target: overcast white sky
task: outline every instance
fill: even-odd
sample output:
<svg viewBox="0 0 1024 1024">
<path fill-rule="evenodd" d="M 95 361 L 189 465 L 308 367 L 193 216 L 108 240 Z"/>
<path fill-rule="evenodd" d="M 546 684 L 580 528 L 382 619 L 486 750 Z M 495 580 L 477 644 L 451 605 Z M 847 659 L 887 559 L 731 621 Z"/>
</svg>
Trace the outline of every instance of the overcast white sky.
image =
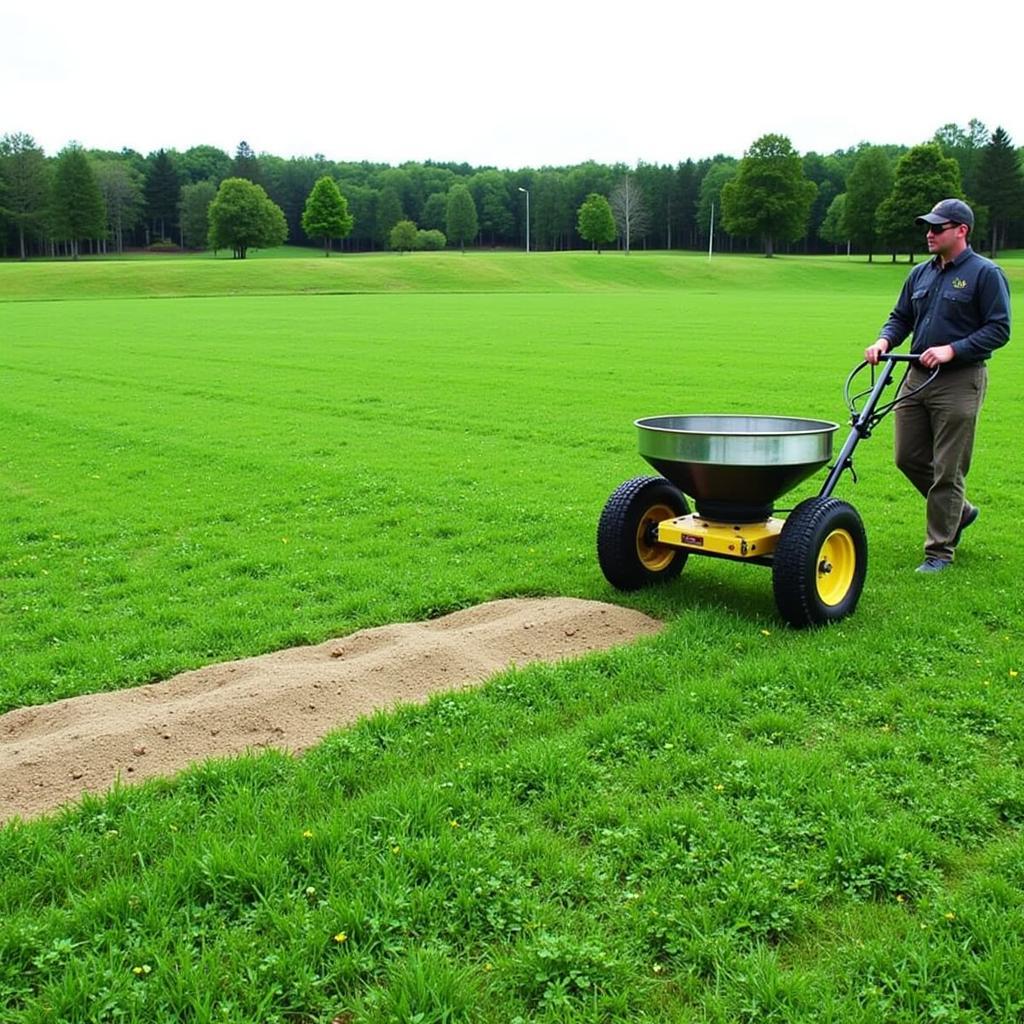
<svg viewBox="0 0 1024 1024">
<path fill-rule="evenodd" d="M 928 139 L 941 124 L 979 118 L 991 129 L 1002 124 L 1017 145 L 1024 145 L 1024 85 L 1019 59 L 1024 7 L 1018 0 L 961 2 L 752 0 L 634 0 L 607 5 L 599 0 L 518 0 L 512 3 L 406 0 L 297 0 L 268 7 L 214 0 L 167 3 L 0 1 L 0 133 L 27 131 L 51 155 L 73 139 L 90 148 L 150 150 L 212 144 L 232 153 L 243 138 L 258 152 L 389 162 L 429 159 L 513 168 L 595 161 L 671 163 L 723 153 L 737 156 L 766 131 L 786 134 L 798 151 L 829 152 L 864 142 L 913 144 Z"/>
</svg>

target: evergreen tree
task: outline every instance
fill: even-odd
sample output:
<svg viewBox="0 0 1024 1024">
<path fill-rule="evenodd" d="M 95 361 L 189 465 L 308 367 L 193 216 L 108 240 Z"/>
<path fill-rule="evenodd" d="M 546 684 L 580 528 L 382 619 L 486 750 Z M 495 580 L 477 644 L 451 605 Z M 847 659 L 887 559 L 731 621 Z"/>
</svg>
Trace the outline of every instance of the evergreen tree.
<svg viewBox="0 0 1024 1024">
<path fill-rule="evenodd" d="M 177 215 L 180 187 L 180 183 L 176 167 L 167 151 L 161 149 L 155 155 L 151 154 L 145 182 L 145 190 L 146 217 L 153 235 L 158 239 L 166 239 L 172 234 L 177 222 Z"/>
<path fill-rule="evenodd" d="M 466 241 L 476 237 L 478 229 L 478 221 L 476 207 L 472 196 L 466 185 L 459 183 L 449 189 L 446 222 L 448 239 L 459 244 L 460 248 L 464 253 Z"/>
<path fill-rule="evenodd" d="M 287 227 L 283 212 L 267 195 L 263 188 L 245 179 L 229 178 L 220 184 L 216 197 L 209 207 L 209 239 L 212 249 L 230 248 L 237 259 L 244 259 L 249 248 L 264 248 L 282 245 L 287 236 Z"/>
<path fill-rule="evenodd" d="M 616 227 L 610 204 L 605 197 L 596 193 L 591 193 L 579 208 L 578 215 L 578 230 L 581 237 L 592 244 L 600 254 L 602 245 L 612 242 L 616 236 Z"/>
<path fill-rule="evenodd" d="M 103 198 L 93 169 L 83 149 L 77 143 L 71 143 L 57 156 L 51 201 L 51 227 L 56 238 L 68 241 L 75 261 L 79 255 L 79 244 L 82 239 L 100 239 L 105 233 L 106 213 Z"/>
<path fill-rule="evenodd" d="M 307 199 L 302 217 L 302 226 L 309 238 L 322 238 L 324 243 L 324 255 L 329 256 L 332 238 L 345 238 L 351 231 L 353 226 L 353 219 L 348 210 L 347 202 L 331 176 L 322 176 L 315 184 Z"/>
<path fill-rule="evenodd" d="M 766 257 L 773 257 L 776 242 L 795 241 L 805 235 L 810 209 L 817 193 L 817 186 L 805 178 L 800 158 L 788 138 L 777 134 L 768 134 L 756 140 L 741 160 L 737 175 L 723 186 L 721 195 L 724 226 L 731 234 L 762 238 Z"/>
<path fill-rule="evenodd" d="M 915 219 L 932 208 L 935 203 L 944 198 L 962 198 L 960 171 L 957 162 L 952 158 L 944 157 L 938 144 L 933 142 L 914 146 L 897 162 L 892 192 L 878 207 L 876 219 L 879 234 L 892 251 L 894 262 L 898 248 L 909 252 L 909 262 L 913 262 L 915 248 L 921 244 L 924 234 L 922 228 L 915 224 Z"/>
<path fill-rule="evenodd" d="M 1024 180 L 1019 159 L 1009 136 L 1001 127 L 996 127 L 988 144 L 983 150 L 977 168 L 977 199 L 988 207 L 990 253 L 993 258 L 997 255 L 998 249 L 1006 245 L 1006 235 L 1010 222 L 1024 215 Z"/>
<path fill-rule="evenodd" d="M 246 179 L 255 184 L 261 184 L 263 179 L 259 159 L 246 140 L 242 140 L 238 145 L 230 170 L 230 177 Z"/>
<path fill-rule="evenodd" d="M 893 185 L 893 171 L 891 163 L 884 150 L 878 147 L 867 147 L 859 156 L 848 177 L 844 218 L 845 235 L 854 245 L 867 250 L 869 263 L 873 261 L 873 253 L 879 241 L 877 214 L 879 206 L 891 193 Z"/>
<path fill-rule="evenodd" d="M 0 141 L 0 211 L 14 222 L 18 232 L 20 260 L 27 259 L 26 233 L 41 228 L 44 220 L 50 183 L 48 170 L 44 154 L 29 134 L 18 133 L 5 135 Z"/>
</svg>

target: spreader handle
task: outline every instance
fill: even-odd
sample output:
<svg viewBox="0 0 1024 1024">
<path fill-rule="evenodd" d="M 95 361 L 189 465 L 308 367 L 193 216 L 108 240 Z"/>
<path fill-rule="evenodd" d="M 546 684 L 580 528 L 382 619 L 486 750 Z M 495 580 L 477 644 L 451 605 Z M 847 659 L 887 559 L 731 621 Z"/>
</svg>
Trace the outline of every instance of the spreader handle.
<svg viewBox="0 0 1024 1024">
<path fill-rule="evenodd" d="M 916 353 L 906 354 L 900 354 L 886 353 L 879 356 L 879 361 L 902 362 L 918 362 L 920 359 L 920 354 Z"/>
</svg>

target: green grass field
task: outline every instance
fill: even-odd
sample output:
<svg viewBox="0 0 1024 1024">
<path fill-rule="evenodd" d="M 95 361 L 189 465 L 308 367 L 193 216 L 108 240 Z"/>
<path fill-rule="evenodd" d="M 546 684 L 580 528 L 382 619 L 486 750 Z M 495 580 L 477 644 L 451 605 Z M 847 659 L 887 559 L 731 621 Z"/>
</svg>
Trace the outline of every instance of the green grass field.
<svg viewBox="0 0 1024 1024">
<path fill-rule="evenodd" d="M 342 731 L 300 761 L 273 754 L 198 767 L 176 780 L 124 790 L 47 820 L 0 829 L 0 1020 L 275 1021 L 1017 1021 L 1024 1012 L 1024 651 L 1015 504 L 1021 481 L 1015 397 L 1024 381 L 1015 343 L 996 356 L 969 492 L 983 510 L 949 575 L 919 578 L 924 508 L 891 464 L 891 423 L 857 450 L 858 484 L 845 477 L 837 492 L 863 514 L 871 553 L 867 585 L 857 615 L 826 631 L 793 633 L 777 621 L 767 570 L 693 558 L 676 584 L 625 599 L 605 585 L 593 555 L 596 520 L 611 489 L 648 469 L 636 454 L 632 419 L 661 412 L 746 411 L 845 419 L 840 386 L 890 308 L 907 266 L 831 259 L 756 259 L 653 254 L 444 254 L 243 261 L 165 260 L 0 265 L 1 710 L 166 677 L 182 669 L 517 594 L 562 594 L 627 602 L 668 621 L 662 636 L 577 663 L 505 673 L 474 693 L 453 695 Z M 1020 295 L 1024 262 L 1007 259 L 1012 288 Z"/>
</svg>

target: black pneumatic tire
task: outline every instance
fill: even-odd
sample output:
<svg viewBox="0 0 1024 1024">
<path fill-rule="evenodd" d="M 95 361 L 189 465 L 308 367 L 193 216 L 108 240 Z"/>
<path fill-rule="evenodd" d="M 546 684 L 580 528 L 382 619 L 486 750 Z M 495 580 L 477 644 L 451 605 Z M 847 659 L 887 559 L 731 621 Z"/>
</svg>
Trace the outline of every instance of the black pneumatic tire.
<svg viewBox="0 0 1024 1024">
<path fill-rule="evenodd" d="M 650 584 L 669 581 L 679 575 L 689 555 L 685 550 L 652 542 L 649 538 L 658 522 L 688 514 L 689 508 L 685 498 L 677 488 L 662 477 L 637 477 L 623 483 L 610 496 L 601 514 L 597 532 L 597 551 L 599 564 L 608 582 L 621 591 L 632 591 Z"/>
<path fill-rule="evenodd" d="M 840 620 L 854 611 L 863 588 L 867 569 L 867 540 L 862 520 L 854 507 L 838 499 L 814 497 L 801 502 L 786 520 L 773 559 L 773 587 L 776 604 L 781 615 L 790 625 L 799 628 Z"/>
</svg>

